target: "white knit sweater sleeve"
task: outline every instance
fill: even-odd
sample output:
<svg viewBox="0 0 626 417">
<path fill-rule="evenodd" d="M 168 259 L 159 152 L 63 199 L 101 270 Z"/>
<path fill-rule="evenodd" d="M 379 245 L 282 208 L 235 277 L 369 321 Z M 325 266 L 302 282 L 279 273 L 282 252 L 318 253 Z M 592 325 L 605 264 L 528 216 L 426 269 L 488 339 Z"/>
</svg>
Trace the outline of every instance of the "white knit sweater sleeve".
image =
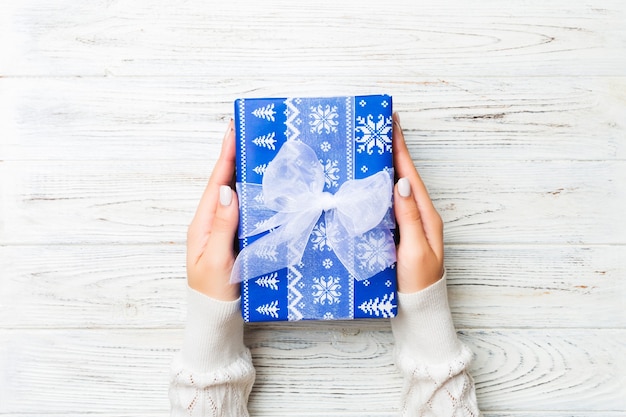
<svg viewBox="0 0 626 417">
<path fill-rule="evenodd" d="M 248 416 L 247 405 L 248 399 L 255 377 L 255 372 L 249 351 L 243 343 L 243 322 L 240 312 L 239 300 L 228 302 L 218 301 L 188 288 L 188 315 L 182 349 L 172 362 L 169 394 L 171 407 L 171 416 L 200 416 L 204 417 L 233 416 Z"/>
<path fill-rule="evenodd" d="M 395 342 L 395 361 L 404 379 L 401 397 L 400 411 L 402 416 L 439 417 L 471 417 L 480 415 L 476 399 L 474 382 L 467 370 L 473 355 L 470 350 L 459 341 L 452 320 L 447 297 L 445 274 L 438 282 L 423 290 L 410 294 L 398 294 L 399 315 L 391 321 Z"/>
</svg>

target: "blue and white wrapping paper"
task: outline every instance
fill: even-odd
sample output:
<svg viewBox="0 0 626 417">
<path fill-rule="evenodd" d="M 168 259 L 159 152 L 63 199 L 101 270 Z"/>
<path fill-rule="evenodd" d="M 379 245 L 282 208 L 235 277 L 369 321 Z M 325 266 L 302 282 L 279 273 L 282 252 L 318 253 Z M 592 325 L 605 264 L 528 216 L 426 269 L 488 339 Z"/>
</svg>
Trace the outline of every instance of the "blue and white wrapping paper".
<svg viewBox="0 0 626 417">
<path fill-rule="evenodd" d="M 237 143 L 237 176 L 240 207 L 240 249 L 245 248 L 264 235 L 250 236 L 252 227 L 250 219 L 255 215 L 262 197 L 257 191 L 267 169 L 287 141 L 302 142 L 315 152 L 323 172 L 323 192 L 334 194 L 348 181 L 364 179 L 382 171 L 392 175 L 392 101 L 389 95 L 351 97 L 243 99 L 235 100 L 235 119 Z M 350 249 L 359 268 L 383 271 L 360 281 L 348 271 L 333 249 L 329 239 L 325 215 L 320 216 L 310 234 L 300 262 L 281 269 L 250 277 L 247 261 L 239 259 L 241 266 L 242 315 L 247 322 L 280 320 L 378 318 L 394 317 L 397 310 L 395 264 L 395 247 L 389 231 L 394 229 L 391 206 L 391 196 L 389 196 L 388 212 L 381 224 L 387 236 L 377 227 L 355 238 Z"/>
</svg>

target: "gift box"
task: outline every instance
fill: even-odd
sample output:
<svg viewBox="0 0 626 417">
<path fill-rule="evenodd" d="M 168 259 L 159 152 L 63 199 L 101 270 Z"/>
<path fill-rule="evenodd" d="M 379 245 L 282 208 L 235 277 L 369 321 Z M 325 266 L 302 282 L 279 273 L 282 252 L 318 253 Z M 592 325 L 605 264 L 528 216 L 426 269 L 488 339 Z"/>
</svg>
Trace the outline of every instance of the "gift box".
<svg viewBox="0 0 626 417">
<path fill-rule="evenodd" d="M 233 281 L 241 281 L 242 316 L 246 322 L 289 320 L 329 320 L 394 317 L 397 313 L 394 234 L 395 228 L 392 206 L 393 174 L 392 163 L 392 98 L 386 95 L 348 97 L 239 99 L 235 101 L 235 123 L 237 147 L 236 177 L 240 209 L 239 252 L 233 271 Z"/>
</svg>

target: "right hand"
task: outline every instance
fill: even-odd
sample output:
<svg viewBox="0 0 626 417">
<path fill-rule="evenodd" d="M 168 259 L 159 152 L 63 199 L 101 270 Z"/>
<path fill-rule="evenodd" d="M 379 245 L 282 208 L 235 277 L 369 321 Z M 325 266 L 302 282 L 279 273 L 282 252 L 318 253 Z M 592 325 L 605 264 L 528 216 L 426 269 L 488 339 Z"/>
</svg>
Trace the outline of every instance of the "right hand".
<svg viewBox="0 0 626 417">
<path fill-rule="evenodd" d="M 400 239 L 397 249 L 397 269 L 398 291 L 402 293 L 411 293 L 424 289 L 438 281 L 443 275 L 444 265 L 443 223 L 430 198 L 428 192 L 415 167 L 406 145 L 398 114 L 394 112 L 393 145 L 394 166 L 396 174 L 399 178 L 394 190 L 394 203 L 395 215 L 399 230 Z"/>
</svg>

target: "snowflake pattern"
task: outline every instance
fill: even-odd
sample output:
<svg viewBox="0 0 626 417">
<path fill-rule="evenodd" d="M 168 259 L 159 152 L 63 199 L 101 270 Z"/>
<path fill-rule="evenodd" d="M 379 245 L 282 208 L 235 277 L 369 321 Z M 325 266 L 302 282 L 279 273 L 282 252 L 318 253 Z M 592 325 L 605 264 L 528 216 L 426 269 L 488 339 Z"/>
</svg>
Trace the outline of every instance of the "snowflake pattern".
<svg viewBox="0 0 626 417">
<path fill-rule="evenodd" d="M 309 145 L 315 150 L 324 171 L 325 190 L 334 193 L 347 177 L 360 177 L 385 168 L 380 166 L 390 157 L 392 124 L 390 97 L 380 96 L 375 98 L 361 97 L 341 100 L 311 99 L 293 99 L 285 106 L 265 103 L 246 108 L 245 113 L 255 123 L 254 119 L 273 120 L 272 131 L 256 131 L 245 138 L 251 149 L 269 156 L 278 148 L 282 131 L 279 125 L 284 114 L 289 123 L 285 137 L 297 140 L 315 140 Z M 386 271 L 380 281 L 371 278 L 353 283 L 356 278 L 345 270 L 343 265 L 333 253 L 332 246 L 334 229 L 327 229 L 323 215 L 311 233 L 304 258 L 279 279 L 276 272 L 252 279 L 248 285 L 256 291 L 244 308 L 244 320 L 258 321 L 278 319 L 299 320 L 310 318 L 328 320 L 362 317 L 394 317 L 397 302 L 394 298 L 395 282 Z M 391 235 L 385 230 L 376 229 L 353 240 L 354 268 L 376 273 L 390 264 L 389 259 L 395 259 L 392 245 L 388 246 Z M 245 170 L 260 179 L 267 169 L 266 159 L 258 158 L 247 162 Z M 278 255 L 272 246 L 257 248 L 252 257 L 275 259 Z M 254 192 L 248 199 L 258 205 L 263 203 L 263 194 Z M 344 159 L 344 134 L 348 135 L 350 147 Z M 294 130 L 303 136 L 293 138 Z"/>
<path fill-rule="evenodd" d="M 392 142 L 391 134 L 392 132 L 392 120 L 390 116 L 386 118 L 383 114 L 378 115 L 378 121 L 374 121 L 374 116 L 370 114 L 365 117 L 358 116 L 356 119 L 357 125 L 354 129 L 362 135 L 355 138 L 357 145 L 357 152 L 361 153 L 364 151 L 370 156 L 376 149 L 380 155 L 386 152 L 391 152 Z"/>
<path fill-rule="evenodd" d="M 337 160 L 333 160 L 327 159 L 326 162 L 320 161 L 322 165 L 324 170 L 325 180 L 325 184 L 327 188 L 336 187 L 339 185 L 339 180 L 340 178 L 338 174 L 340 170 L 338 166 L 339 162 Z"/>
<path fill-rule="evenodd" d="M 319 222 L 313 229 L 311 234 L 311 238 L 312 246 L 314 250 L 322 251 L 327 250 L 325 251 L 330 251 L 331 249 L 328 243 L 328 237 L 326 229 L 324 222 Z"/>
<path fill-rule="evenodd" d="M 312 296 L 315 304 L 325 305 L 327 303 L 331 305 L 340 301 L 341 293 L 339 291 L 341 287 L 338 276 L 337 278 L 330 276 L 326 278 L 322 276 L 318 278 L 314 277 L 312 286 L 313 290 Z"/>
<path fill-rule="evenodd" d="M 383 270 L 385 267 L 393 262 L 394 255 L 391 249 L 393 242 L 390 242 L 388 237 L 383 230 L 374 229 L 365 234 L 356 245 L 356 255 L 360 262 L 359 267 L 363 269 L 373 271 L 378 269 Z"/>
<path fill-rule="evenodd" d="M 333 132 L 337 132 L 338 120 L 336 120 L 339 116 L 337 110 L 337 106 L 331 106 L 327 104 L 325 107 L 319 105 L 316 107 L 311 107 L 310 121 L 309 123 L 311 127 L 311 132 L 319 134 L 323 131 L 327 134 Z"/>
</svg>

